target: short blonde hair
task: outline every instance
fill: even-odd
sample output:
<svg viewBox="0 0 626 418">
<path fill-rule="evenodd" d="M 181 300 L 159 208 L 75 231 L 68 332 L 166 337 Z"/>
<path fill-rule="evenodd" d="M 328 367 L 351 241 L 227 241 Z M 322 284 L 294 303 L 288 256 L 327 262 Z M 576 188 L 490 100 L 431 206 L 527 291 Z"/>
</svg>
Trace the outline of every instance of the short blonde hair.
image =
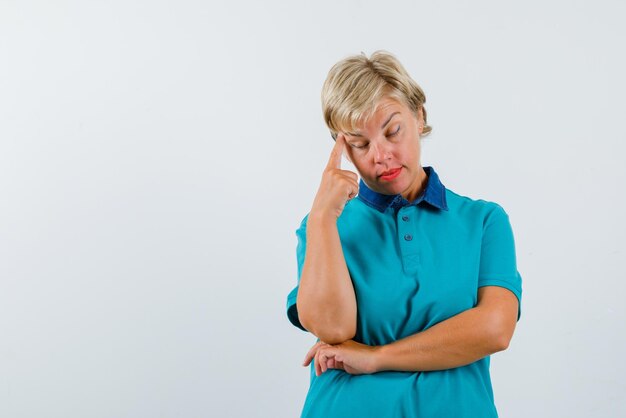
<svg viewBox="0 0 626 418">
<path fill-rule="evenodd" d="M 345 58 L 334 65 L 329 72 L 322 89 L 322 110 L 326 124 L 334 139 L 340 131 L 347 132 L 353 132 L 375 112 L 380 101 L 385 97 L 390 97 L 406 105 L 417 116 L 420 109 L 423 111 L 424 125 L 422 136 L 427 135 L 433 128 L 427 124 L 427 116 L 424 104 L 426 100 L 424 92 L 410 76 L 396 57 L 385 51 L 376 51 L 369 58 L 363 53 Z"/>
</svg>

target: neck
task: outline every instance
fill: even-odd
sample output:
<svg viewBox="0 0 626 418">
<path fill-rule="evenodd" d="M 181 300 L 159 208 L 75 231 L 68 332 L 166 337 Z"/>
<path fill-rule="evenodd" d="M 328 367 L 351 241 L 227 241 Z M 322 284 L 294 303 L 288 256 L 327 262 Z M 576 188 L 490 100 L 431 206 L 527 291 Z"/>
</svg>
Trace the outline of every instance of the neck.
<svg viewBox="0 0 626 418">
<path fill-rule="evenodd" d="M 411 202 L 417 198 L 422 193 L 426 186 L 428 182 L 428 177 L 424 169 L 420 165 L 415 183 L 406 191 L 402 193 L 402 197 L 406 199 L 407 201 Z"/>
</svg>

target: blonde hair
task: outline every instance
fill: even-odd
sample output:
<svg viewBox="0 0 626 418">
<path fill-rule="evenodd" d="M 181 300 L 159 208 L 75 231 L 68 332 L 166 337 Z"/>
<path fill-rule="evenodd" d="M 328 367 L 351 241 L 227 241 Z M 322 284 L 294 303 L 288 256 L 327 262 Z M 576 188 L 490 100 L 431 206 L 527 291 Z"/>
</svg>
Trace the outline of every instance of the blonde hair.
<svg viewBox="0 0 626 418">
<path fill-rule="evenodd" d="M 322 110 L 326 124 L 334 139 L 340 131 L 353 132 L 375 112 L 380 100 L 386 97 L 392 98 L 404 104 L 413 111 L 417 118 L 420 108 L 423 112 L 424 124 L 422 136 L 426 135 L 432 131 L 432 127 L 427 124 L 427 116 L 424 104 L 426 100 L 424 92 L 410 76 L 396 57 L 385 51 L 376 51 L 369 58 L 363 53 L 345 58 L 334 65 L 330 70 L 322 88 Z"/>
</svg>

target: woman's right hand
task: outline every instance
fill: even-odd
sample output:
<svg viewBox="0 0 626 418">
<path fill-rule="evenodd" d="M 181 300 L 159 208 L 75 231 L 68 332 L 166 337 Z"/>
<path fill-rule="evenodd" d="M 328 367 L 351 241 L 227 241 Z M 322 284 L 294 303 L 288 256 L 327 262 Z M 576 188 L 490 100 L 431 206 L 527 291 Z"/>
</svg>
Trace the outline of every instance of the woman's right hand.
<svg viewBox="0 0 626 418">
<path fill-rule="evenodd" d="M 357 195 L 358 191 L 358 175 L 350 170 L 341 170 L 341 158 L 346 146 L 344 134 L 339 133 L 336 139 L 336 142 L 331 152 L 328 163 L 323 172 L 322 179 L 309 216 L 318 217 L 330 217 L 335 221 L 342 213 L 346 203 Z"/>
</svg>

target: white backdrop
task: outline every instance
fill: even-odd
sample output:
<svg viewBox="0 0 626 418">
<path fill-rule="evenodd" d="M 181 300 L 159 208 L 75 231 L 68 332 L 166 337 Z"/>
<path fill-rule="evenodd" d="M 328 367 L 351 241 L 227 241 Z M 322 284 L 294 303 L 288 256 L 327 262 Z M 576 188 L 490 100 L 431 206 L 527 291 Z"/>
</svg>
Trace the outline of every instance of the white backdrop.
<svg viewBox="0 0 626 418">
<path fill-rule="evenodd" d="M 314 338 L 290 325 L 285 314 L 286 295 L 296 283 L 295 230 L 311 205 L 332 141 L 321 119 L 320 88 L 331 65 L 348 55 L 385 49 L 397 55 L 425 91 L 433 134 L 423 140 L 422 164 L 435 166 L 445 186 L 463 195 L 497 201 L 508 211 L 515 234 L 524 291 L 522 316 L 509 349 L 491 357 L 496 403 L 502 417 L 626 417 L 624 305 L 625 170 L 625 3 L 620 1 L 442 2 L 318 1 L 304 2 L 248 1 L 219 6 L 207 1 L 0 1 L 0 417 L 298 417 L 308 386 L 308 370 L 299 366 Z"/>
</svg>

